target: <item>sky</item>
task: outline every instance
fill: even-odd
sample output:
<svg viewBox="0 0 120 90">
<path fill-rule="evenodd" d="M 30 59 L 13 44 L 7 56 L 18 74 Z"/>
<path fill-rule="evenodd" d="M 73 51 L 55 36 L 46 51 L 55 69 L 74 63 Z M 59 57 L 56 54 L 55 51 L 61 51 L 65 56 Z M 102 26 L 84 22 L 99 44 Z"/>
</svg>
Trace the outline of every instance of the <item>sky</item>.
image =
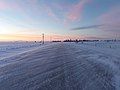
<svg viewBox="0 0 120 90">
<path fill-rule="evenodd" d="M 41 36 L 43 32 L 44 33 L 46 38 L 46 40 L 55 40 L 74 39 L 120 39 L 120 0 L 0 0 L 0 40 L 41 40 Z"/>
</svg>

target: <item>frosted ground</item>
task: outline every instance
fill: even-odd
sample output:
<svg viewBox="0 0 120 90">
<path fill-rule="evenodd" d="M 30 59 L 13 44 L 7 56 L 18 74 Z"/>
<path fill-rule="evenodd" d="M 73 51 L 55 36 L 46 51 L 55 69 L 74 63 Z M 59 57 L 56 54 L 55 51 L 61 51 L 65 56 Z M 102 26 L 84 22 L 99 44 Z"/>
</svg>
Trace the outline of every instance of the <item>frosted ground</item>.
<svg viewBox="0 0 120 90">
<path fill-rule="evenodd" d="M 88 42 L 81 44 L 83 43 L 48 43 L 44 45 L 39 44 L 41 43 L 27 42 L 12 42 L 2 43 L 4 42 L 0 43 L 0 90 L 120 90 L 120 42 Z"/>
<path fill-rule="evenodd" d="M 34 50 L 36 48 L 41 46 L 42 44 L 38 42 L 34 43 L 36 42 L 29 42 L 17 41 L 13 41 L 11 42 L 0 42 L 0 60 L 4 58 L 14 56 L 18 54 L 23 53 L 27 51 L 28 52 L 30 50 Z"/>
</svg>

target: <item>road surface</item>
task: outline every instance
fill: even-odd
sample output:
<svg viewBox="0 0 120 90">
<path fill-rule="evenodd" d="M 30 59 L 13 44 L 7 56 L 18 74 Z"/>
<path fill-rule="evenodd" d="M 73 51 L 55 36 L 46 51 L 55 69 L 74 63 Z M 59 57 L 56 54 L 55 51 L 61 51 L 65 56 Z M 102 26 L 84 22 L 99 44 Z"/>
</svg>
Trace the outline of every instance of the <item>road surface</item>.
<svg viewBox="0 0 120 90">
<path fill-rule="evenodd" d="M 108 56 L 102 53 L 97 52 L 90 50 L 75 47 L 75 46 L 76 45 L 59 43 L 60 44 L 54 44 L 32 51 L 6 59 L 2 61 L 0 61 L 0 65 L 1 63 L 3 64 L 0 68 L 0 90 L 116 90 L 120 86 L 116 84 L 115 75 L 116 71 L 114 71 L 114 68 L 118 68 L 116 67 L 113 68 L 111 64 L 107 63 L 104 63 L 104 60 L 109 60 L 110 56 Z M 96 60 L 96 57 L 92 57 L 95 55 L 101 60 Z"/>
</svg>

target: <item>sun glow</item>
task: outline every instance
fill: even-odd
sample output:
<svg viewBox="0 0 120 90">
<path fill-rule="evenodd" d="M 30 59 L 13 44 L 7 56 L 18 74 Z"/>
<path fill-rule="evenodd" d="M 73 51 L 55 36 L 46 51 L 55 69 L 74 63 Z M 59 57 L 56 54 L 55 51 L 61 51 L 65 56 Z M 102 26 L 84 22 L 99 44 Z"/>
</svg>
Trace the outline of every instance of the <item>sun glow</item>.
<svg viewBox="0 0 120 90">
<path fill-rule="evenodd" d="M 0 34 L 0 41 L 16 41 L 20 40 L 25 41 L 41 41 L 42 39 L 42 33 L 41 35 L 37 35 L 29 34 L 30 35 L 26 34 L 27 35 L 23 34 L 25 35 L 21 34 Z M 45 34 L 45 41 L 59 40 L 63 40 L 62 41 L 66 39 L 82 39 L 86 38 L 82 36 L 68 35 L 49 35 Z"/>
<path fill-rule="evenodd" d="M 34 41 L 35 40 L 40 41 L 41 40 L 41 36 L 35 35 L 0 35 L 0 41 L 15 41 L 19 40 L 28 41 Z"/>
</svg>

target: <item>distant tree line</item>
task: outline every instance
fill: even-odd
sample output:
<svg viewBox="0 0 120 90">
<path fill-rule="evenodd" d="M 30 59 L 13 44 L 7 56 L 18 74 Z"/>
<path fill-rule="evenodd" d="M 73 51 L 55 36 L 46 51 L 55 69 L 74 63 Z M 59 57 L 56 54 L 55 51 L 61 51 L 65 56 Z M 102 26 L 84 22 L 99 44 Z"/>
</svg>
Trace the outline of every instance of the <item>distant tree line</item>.
<svg viewBox="0 0 120 90">
<path fill-rule="evenodd" d="M 70 39 L 66 39 L 68 40 L 64 40 L 63 42 L 80 42 L 84 43 L 82 42 L 97 42 L 101 41 L 106 42 L 113 42 L 120 41 L 120 40 L 112 39 L 114 40 L 91 40 L 83 39 L 85 40 L 76 39 L 74 40 Z M 62 42 L 59 40 L 53 40 L 55 41 L 51 41 L 54 42 Z"/>
<path fill-rule="evenodd" d="M 63 42 L 59 40 L 55 40 L 57 41 L 51 41 L 54 42 Z"/>
<path fill-rule="evenodd" d="M 100 40 L 78 40 L 80 39 L 73 40 L 69 39 L 67 40 L 62 41 L 65 42 L 96 42 Z"/>
</svg>

